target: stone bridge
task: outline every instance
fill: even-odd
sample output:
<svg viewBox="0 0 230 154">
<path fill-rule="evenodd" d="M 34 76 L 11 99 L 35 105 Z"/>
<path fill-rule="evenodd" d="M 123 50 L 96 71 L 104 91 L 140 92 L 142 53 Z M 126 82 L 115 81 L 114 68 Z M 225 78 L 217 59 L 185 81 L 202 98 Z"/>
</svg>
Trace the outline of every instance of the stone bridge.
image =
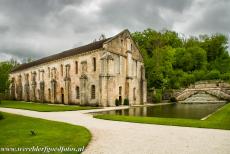
<svg viewBox="0 0 230 154">
<path fill-rule="evenodd" d="M 209 95 L 214 96 L 220 100 L 230 101 L 230 84 L 222 82 L 216 82 L 212 81 L 211 83 L 209 82 L 200 82 L 193 85 L 192 85 L 186 89 L 181 90 L 175 93 L 174 96 L 175 97 L 177 101 L 183 101 L 192 96 L 200 93 L 204 93 L 209 94 Z"/>
</svg>

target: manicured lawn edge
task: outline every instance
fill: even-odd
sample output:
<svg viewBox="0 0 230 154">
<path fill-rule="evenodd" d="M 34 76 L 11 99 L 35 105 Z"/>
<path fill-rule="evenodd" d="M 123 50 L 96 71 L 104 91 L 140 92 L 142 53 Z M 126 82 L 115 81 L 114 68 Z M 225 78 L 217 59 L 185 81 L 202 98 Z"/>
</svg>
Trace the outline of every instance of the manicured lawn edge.
<svg viewBox="0 0 230 154">
<path fill-rule="evenodd" d="M 98 115 L 94 115 L 94 118 L 102 119 L 107 120 L 121 121 L 128 122 L 140 123 L 151 124 L 167 125 L 174 126 L 196 127 L 199 128 L 208 128 L 219 129 L 230 130 L 230 103 L 228 103 L 218 111 L 208 118 L 209 119 L 203 120 L 186 119 L 172 118 L 168 118 L 148 117 L 129 116 L 115 115 L 104 114 Z"/>
<path fill-rule="evenodd" d="M 45 112 L 51 112 L 68 111 L 86 110 L 94 109 L 98 109 L 98 107 L 83 106 L 71 105 L 61 105 L 49 104 L 43 103 L 45 104 L 40 103 L 36 103 L 32 102 L 30 103 L 22 101 L 14 101 L 8 100 L 5 100 L 1 101 L 0 107 L 9 108 L 22 109 L 34 111 Z"/>
<path fill-rule="evenodd" d="M 31 147 L 35 146 L 44 147 L 69 147 L 80 148 L 84 146 L 84 150 L 90 142 L 92 136 L 90 132 L 87 128 L 81 126 L 69 124 L 68 123 L 45 120 L 44 119 L 28 117 L 19 115 L 6 113 L 4 112 L 0 112 L 4 117 L 4 119 L 0 120 L 0 147 Z M 35 136 L 31 135 L 31 129 L 37 134 Z M 68 153 L 78 153 L 76 152 L 65 152 Z"/>
</svg>

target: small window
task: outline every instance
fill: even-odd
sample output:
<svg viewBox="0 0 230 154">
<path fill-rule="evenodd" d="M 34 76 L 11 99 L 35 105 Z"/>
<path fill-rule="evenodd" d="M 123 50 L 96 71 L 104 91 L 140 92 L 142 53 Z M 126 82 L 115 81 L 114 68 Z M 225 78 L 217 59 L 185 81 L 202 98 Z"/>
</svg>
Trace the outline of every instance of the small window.
<svg viewBox="0 0 230 154">
<path fill-rule="evenodd" d="M 136 88 L 133 88 L 133 99 L 136 100 Z"/>
<path fill-rule="evenodd" d="M 123 48 L 123 39 L 121 39 L 121 45 Z"/>
<path fill-rule="evenodd" d="M 80 91 L 78 86 L 76 86 L 76 99 L 80 99 Z"/>
<path fill-rule="evenodd" d="M 61 71 L 61 76 L 63 76 L 63 66 L 62 63 L 60 69 L 61 69 L 60 73 Z"/>
<path fill-rule="evenodd" d="M 48 76 L 50 79 L 50 67 L 48 67 Z"/>
<path fill-rule="evenodd" d="M 95 85 L 92 85 L 91 88 L 91 99 L 95 99 Z"/>
<path fill-rule="evenodd" d="M 122 95 L 122 87 L 120 85 L 119 90 L 119 95 Z"/>
<path fill-rule="evenodd" d="M 48 99 L 50 102 L 51 98 L 51 89 L 49 87 L 48 92 Z"/>
<path fill-rule="evenodd" d="M 93 70 L 96 71 L 96 58 L 94 56 L 93 61 Z"/>
<path fill-rule="evenodd" d="M 78 74 L 78 61 L 75 61 L 75 73 Z"/>
</svg>

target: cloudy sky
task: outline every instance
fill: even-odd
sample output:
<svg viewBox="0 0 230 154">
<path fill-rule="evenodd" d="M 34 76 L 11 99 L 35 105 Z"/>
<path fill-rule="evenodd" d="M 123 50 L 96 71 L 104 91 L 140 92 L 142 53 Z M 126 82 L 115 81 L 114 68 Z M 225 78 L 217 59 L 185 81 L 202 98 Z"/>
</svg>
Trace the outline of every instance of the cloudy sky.
<svg viewBox="0 0 230 154">
<path fill-rule="evenodd" d="M 95 38 L 99 38 L 100 34 L 104 34 L 108 37 L 113 35 L 127 28 L 132 32 L 137 31 L 141 31 L 147 28 L 152 28 L 158 30 L 167 29 L 174 30 L 187 36 L 201 34 L 223 33 L 230 37 L 230 0 L 0 0 L 0 61 L 6 60 L 12 58 L 22 59 L 28 57 L 36 59 L 53 54 L 71 48 L 86 44 L 93 41 Z"/>
</svg>

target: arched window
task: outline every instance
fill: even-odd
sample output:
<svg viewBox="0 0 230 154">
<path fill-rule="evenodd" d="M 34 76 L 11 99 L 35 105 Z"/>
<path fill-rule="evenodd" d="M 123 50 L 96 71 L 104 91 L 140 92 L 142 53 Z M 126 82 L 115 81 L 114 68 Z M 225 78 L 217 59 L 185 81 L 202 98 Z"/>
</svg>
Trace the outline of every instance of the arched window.
<svg viewBox="0 0 230 154">
<path fill-rule="evenodd" d="M 120 85 L 119 90 L 119 96 L 123 95 L 122 94 L 122 87 Z"/>
<path fill-rule="evenodd" d="M 94 56 L 93 61 L 93 70 L 96 71 L 96 58 Z"/>
<path fill-rule="evenodd" d="M 91 88 L 91 99 L 95 99 L 95 85 L 92 85 Z"/>
<path fill-rule="evenodd" d="M 80 91 L 78 86 L 76 86 L 76 99 L 80 99 Z"/>
<path fill-rule="evenodd" d="M 133 88 L 133 99 L 136 100 L 136 88 Z"/>
<path fill-rule="evenodd" d="M 48 76 L 50 79 L 50 67 L 48 67 Z"/>
<path fill-rule="evenodd" d="M 75 73 L 78 74 L 78 61 L 75 61 Z"/>
<path fill-rule="evenodd" d="M 60 67 L 61 71 L 60 69 L 61 75 L 62 77 L 63 75 L 63 67 L 62 63 Z"/>
<path fill-rule="evenodd" d="M 49 87 L 48 92 L 48 99 L 50 102 L 51 98 L 51 89 Z"/>
</svg>

